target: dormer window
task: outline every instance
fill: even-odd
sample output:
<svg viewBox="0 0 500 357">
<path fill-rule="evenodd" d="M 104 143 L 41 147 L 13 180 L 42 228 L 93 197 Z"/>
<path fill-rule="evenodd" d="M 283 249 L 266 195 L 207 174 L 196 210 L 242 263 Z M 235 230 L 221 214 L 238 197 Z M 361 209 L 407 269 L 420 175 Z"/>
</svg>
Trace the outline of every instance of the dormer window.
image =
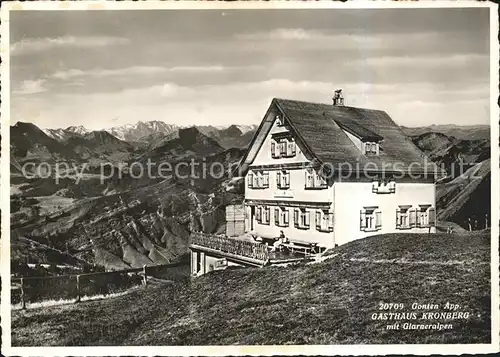
<svg viewBox="0 0 500 357">
<path fill-rule="evenodd" d="M 379 144 L 375 142 L 365 142 L 364 145 L 365 150 L 364 151 L 365 155 L 367 155 L 371 156 L 378 155 L 379 151 Z"/>
<path fill-rule="evenodd" d="M 396 185 L 395 180 L 391 178 L 389 179 L 378 179 L 373 181 L 372 184 L 372 192 L 375 193 L 380 194 L 384 194 L 395 193 Z"/>
</svg>

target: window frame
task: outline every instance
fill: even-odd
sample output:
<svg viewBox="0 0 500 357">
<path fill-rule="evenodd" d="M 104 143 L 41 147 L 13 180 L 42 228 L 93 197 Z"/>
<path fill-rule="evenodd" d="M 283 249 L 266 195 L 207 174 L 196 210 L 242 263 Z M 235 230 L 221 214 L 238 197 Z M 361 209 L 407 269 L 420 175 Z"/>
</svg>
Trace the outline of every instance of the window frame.
<svg viewBox="0 0 500 357">
<path fill-rule="evenodd" d="M 379 143 L 370 141 L 368 141 L 364 143 L 364 154 L 368 156 L 374 156 L 378 155 L 379 149 Z"/>
<path fill-rule="evenodd" d="M 334 221 L 333 212 L 332 212 L 328 209 L 317 209 L 315 213 L 316 229 L 317 231 L 322 232 L 333 232 L 334 228 Z"/>
<path fill-rule="evenodd" d="M 253 189 L 265 189 L 269 188 L 269 171 L 257 170 L 253 170 L 247 174 L 248 178 L 248 183 L 247 187 Z"/>
<path fill-rule="evenodd" d="M 372 192 L 378 194 L 391 194 L 396 192 L 396 183 L 395 179 L 391 177 L 392 178 L 386 178 L 374 179 L 372 182 Z"/>
<path fill-rule="evenodd" d="M 360 231 L 367 232 L 374 232 L 382 230 L 382 212 L 378 206 L 367 206 L 360 210 Z M 368 226 L 368 222 L 371 224 Z"/>
<path fill-rule="evenodd" d="M 295 138 L 291 134 L 286 136 L 276 137 L 271 138 L 271 157 L 276 159 L 281 158 L 288 158 L 295 157 L 297 153 L 297 146 Z"/>
<path fill-rule="evenodd" d="M 425 228 L 434 227 L 436 224 L 436 218 L 435 207 L 429 204 L 419 204 L 417 209 L 416 210 L 416 227 L 419 228 Z"/>
<path fill-rule="evenodd" d="M 328 182 L 326 178 L 323 175 L 313 168 L 306 168 L 305 171 L 305 181 L 304 188 L 308 190 L 320 189 L 324 189 L 328 188 Z"/>
<path fill-rule="evenodd" d="M 291 185 L 290 170 L 280 170 L 276 171 L 276 184 L 278 189 L 285 190 L 290 189 Z M 283 185 L 283 180 L 287 184 Z"/>
<path fill-rule="evenodd" d="M 294 224 L 295 228 L 307 230 L 310 229 L 310 220 L 311 212 L 309 209 L 305 208 L 295 208 L 294 211 Z"/>
<path fill-rule="evenodd" d="M 412 228 L 410 224 L 410 214 L 412 207 L 411 205 L 400 205 L 396 210 L 396 229 L 401 230 L 405 230 L 410 229 Z M 402 221 L 403 216 L 405 220 L 405 224 L 403 225 L 401 221 Z"/>
</svg>

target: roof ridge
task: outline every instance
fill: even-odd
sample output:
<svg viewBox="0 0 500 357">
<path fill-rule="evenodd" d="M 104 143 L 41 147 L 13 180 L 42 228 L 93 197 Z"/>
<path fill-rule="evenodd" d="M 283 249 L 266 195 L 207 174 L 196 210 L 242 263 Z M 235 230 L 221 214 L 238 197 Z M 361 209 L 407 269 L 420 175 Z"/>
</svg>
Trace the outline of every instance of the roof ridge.
<svg viewBox="0 0 500 357">
<path fill-rule="evenodd" d="M 328 107 L 337 108 L 346 108 L 360 110 L 365 110 L 383 112 L 385 113 L 385 111 L 380 109 L 376 109 L 359 107 L 349 106 L 350 105 L 334 106 L 333 104 L 329 103 L 323 103 L 311 101 L 299 100 L 293 99 L 289 99 L 283 98 L 275 97 L 274 96 L 273 101 L 282 101 L 300 103 L 315 105 L 328 106 Z"/>
</svg>

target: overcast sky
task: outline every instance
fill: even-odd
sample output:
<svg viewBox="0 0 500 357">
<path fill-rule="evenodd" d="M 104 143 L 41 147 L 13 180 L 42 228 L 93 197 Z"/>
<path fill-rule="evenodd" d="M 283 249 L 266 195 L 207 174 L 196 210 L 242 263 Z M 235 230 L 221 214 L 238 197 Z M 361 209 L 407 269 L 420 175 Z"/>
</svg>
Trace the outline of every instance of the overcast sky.
<svg viewBox="0 0 500 357">
<path fill-rule="evenodd" d="M 13 121 L 31 121 L 43 128 L 81 125 L 95 129 L 149 120 L 159 120 L 178 125 L 201 124 L 222 125 L 259 123 L 273 97 L 330 103 L 334 88 L 343 88 L 346 105 L 386 110 L 398 124 L 409 126 L 437 124 L 489 124 L 489 17 L 487 8 L 459 9 L 321 10 L 166 10 L 11 12 L 11 112 Z"/>
</svg>

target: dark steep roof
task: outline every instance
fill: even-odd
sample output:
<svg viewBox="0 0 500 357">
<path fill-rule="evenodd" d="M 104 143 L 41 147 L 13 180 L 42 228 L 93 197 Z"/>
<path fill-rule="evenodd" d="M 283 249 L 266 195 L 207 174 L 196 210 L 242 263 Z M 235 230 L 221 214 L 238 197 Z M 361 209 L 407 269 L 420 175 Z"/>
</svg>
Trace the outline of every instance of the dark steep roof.
<svg viewBox="0 0 500 357">
<path fill-rule="evenodd" d="M 369 171 L 384 171 L 426 172 L 430 175 L 435 173 L 442 174 L 441 170 L 420 151 L 385 111 L 306 102 L 280 99 L 273 99 L 273 103 L 281 110 L 291 127 L 307 146 L 310 151 L 323 163 L 328 163 L 339 169 L 341 164 L 349 164 L 352 168 L 359 162 L 361 168 L 365 167 Z M 380 152 L 378 156 L 367 156 L 362 153 L 349 138 L 341 127 L 348 128 L 352 131 L 357 131 L 357 136 L 382 140 L 380 144 Z"/>
</svg>

